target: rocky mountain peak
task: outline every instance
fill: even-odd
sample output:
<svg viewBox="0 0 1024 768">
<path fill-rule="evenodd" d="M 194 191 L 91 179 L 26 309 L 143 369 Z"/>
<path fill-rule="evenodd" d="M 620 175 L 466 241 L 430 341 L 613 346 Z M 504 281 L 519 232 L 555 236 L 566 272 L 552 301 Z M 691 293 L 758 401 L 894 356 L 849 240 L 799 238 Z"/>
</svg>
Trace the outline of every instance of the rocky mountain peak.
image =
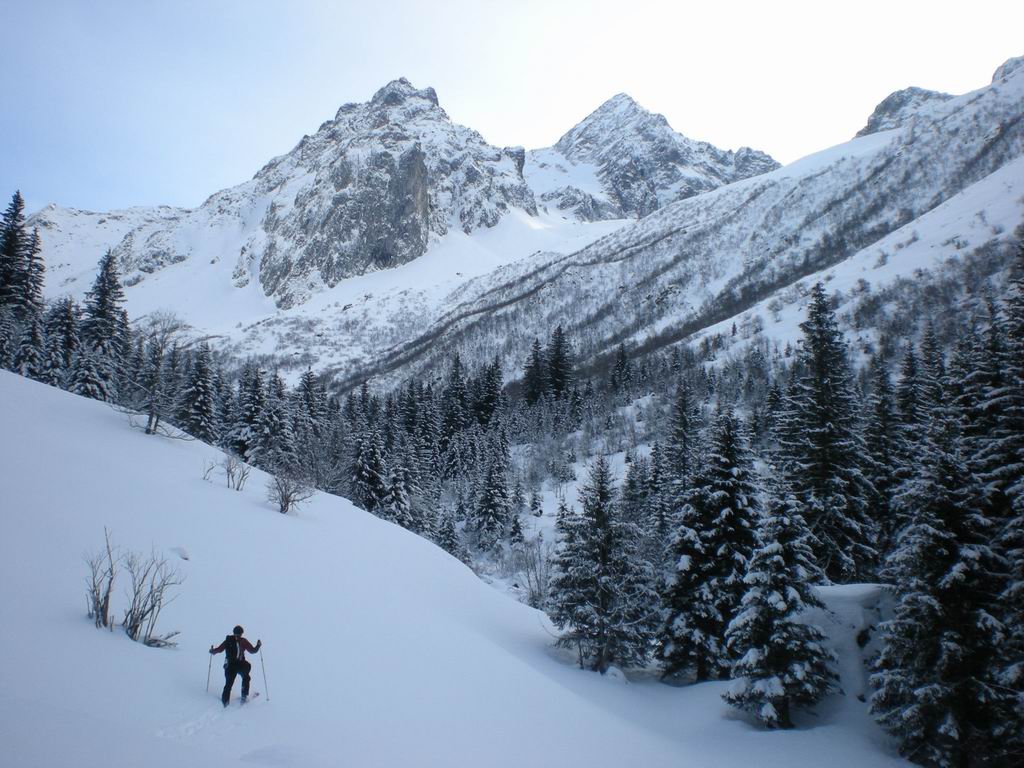
<svg viewBox="0 0 1024 768">
<path fill-rule="evenodd" d="M 994 83 L 1008 79 L 1012 75 L 1019 71 L 1024 70 L 1024 56 L 1020 56 L 1009 59 L 997 68 L 992 79 L 992 83 Z"/>
<path fill-rule="evenodd" d="M 407 78 L 401 77 L 386 84 L 374 94 L 369 103 L 369 107 L 384 106 L 395 106 L 402 104 L 411 99 L 418 99 L 426 101 L 438 107 L 438 100 L 434 88 L 416 89 Z"/>
<path fill-rule="evenodd" d="M 930 105 L 940 104 L 953 98 L 950 94 L 914 87 L 910 87 L 892 93 L 878 104 L 866 124 L 855 136 L 859 137 L 899 127 L 905 123 L 922 109 Z"/>
<path fill-rule="evenodd" d="M 543 172 L 534 172 L 535 177 L 544 179 L 548 186 L 539 190 L 542 200 L 584 219 L 642 217 L 672 202 L 777 168 L 778 164 L 765 153 L 746 148 L 736 152 L 721 150 L 708 143 L 692 140 L 676 132 L 663 115 L 648 111 L 627 94 L 620 93 L 607 100 L 559 140 L 552 149 L 535 151 L 533 164 Z M 594 194 L 594 184 L 581 186 L 579 182 L 579 166 L 596 167 L 597 183 L 604 194 Z"/>
</svg>

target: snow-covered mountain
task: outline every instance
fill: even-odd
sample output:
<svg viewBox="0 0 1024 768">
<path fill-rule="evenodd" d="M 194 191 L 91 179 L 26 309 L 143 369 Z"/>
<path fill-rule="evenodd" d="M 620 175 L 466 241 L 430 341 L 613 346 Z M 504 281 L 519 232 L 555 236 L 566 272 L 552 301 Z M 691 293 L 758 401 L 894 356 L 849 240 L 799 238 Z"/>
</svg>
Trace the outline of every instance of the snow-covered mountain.
<svg viewBox="0 0 1024 768">
<path fill-rule="evenodd" d="M 114 243 L 128 270 L 128 308 L 132 317 L 169 308 L 237 355 L 264 354 L 290 365 L 332 370 L 343 385 L 381 374 L 395 381 L 444 361 L 455 346 L 472 362 L 502 354 L 508 375 L 517 374 L 530 342 L 562 322 L 570 332 L 584 365 L 620 341 L 651 350 L 753 311 L 776 297 L 800 296 L 801 280 L 858 276 L 875 288 L 1012 236 L 1024 217 L 1021 157 L 1024 152 L 1024 57 L 1004 63 L 988 86 L 961 96 L 888 97 L 873 114 L 869 133 L 786 166 L 672 202 L 699 178 L 710 184 L 772 164 L 756 153 L 723 153 L 684 139 L 626 97 L 616 96 L 551 148 L 524 153 L 488 147 L 477 134 L 448 122 L 432 93 L 396 80 L 367 104 L 342 107 L 338 117 L 242 186 L 217 194 L 194 212 L 161 207 L 97 214 L 49 208 L 32 219 L 42 227 L 49 295 L 85 293 L 102 250 Z M 369 253 L 351 244 L 303 234 L 301 217 L 309 215 L 310 232 L 327 232 L 376 208 L 352 204 L 348 195 L 383 195 L 379 205 L 390 206 L 389 190 L 365 191 L 389 174 L 369 174 L 335 194 L 331 173 L 357 158 L 359 146 L 375 158 L 423 152 L 430 211 L 446 211 L 408 228 L 374 227 L 397 242 L 422 244 L 422 255 L 388 269 L 323 253 Z M 630 219 L 655 202 L 660 207 L 638 221 Z M 695 165 L 676 165 L 686 146 Z M 655 169 L 649 177 L 630 175 L 640 165 Z M 357 263 L 371 271 L 342 278 Z M 708 159 L 725 155 L 725 167 Z M 462 164 L 448 164 L 455 151 Z"/>
<path fill-rule="evenodd" d="M 830 634 L 845 692 L 827 698 L 792 731 L 766 733 L 720 700 L 728 681 L 681 687 L 578 670 L 573 654 L 552 649 L 552 626 L 543 614 L 505 597 L 433 544 L 330 495 L 318 494 L 296 514 L 280 515 L 266 500 L 264 473 L 255 470 L 242 491 L 229 490 L 218 475 L 204 482 L 203 466 L 222 455 L 203 443 L 148 436 L 130 427 L 124 415 L 105 406 L 0 370 L 0 466 L 4 467 L 4 514 L 0 516 L 0 579 L 11 591 L 0 641 L 0 762 L 8 766 L 180 768 L 184 766 L 470 766 L 696 766 L 798 768 L 836 762 L 866 768 L 902 765 L 857 696 L 866 689 L 858 633 L 876 623 L 879 587 L 858 585 L 822 589 L 830 610 L 813 616 Z M 185 579 L 159 617 L 158 632 L 180 630 L 176 649 L 155 649 L 130 641 L 121 630 L 97 630 L 85 615 L 86 567 L 82 556 L 102 546 L 105 527 L 121 550 L 166 557 Z M 265 645 L 253 662 L 253 688 L 264 695 L 245 707 L 220 708 L 221 664 L 207 653 L 238 622 Z M 113 611 L 120 619 L 128 577 L 122 570 L 115 585 Z"/>
<path fill-rule="evenodd" d="M 113 248 L 131 287 L 172 266 L 186 263 L 199 280 L 238 289 L 262 312 L 268 296 L 279 310 L 298 306 L 352 277 L 402 265 L 422 256 L 450 233 L 472 234 L 492 228 L 510 213 L 536 217 L 538 198 L 558 217 L 528 225 L 545 230 L 565 213 L 584 222 L 641 216 L 670 201 L 775 167 L 768 156 L 745 149 L 735 154 L 677 135 L 660 115 L 651 115 L 623 94 L 614 98 L 569 133 L 554 148 L 527 153 L 522 149 L 489 146 L 477 132 L 450 122 L 431 87 L 419 91 L 403 78 L 385 85 L 366 104 L 348 104 L 290 152 L 271 161 L 248 182 L 215 194 L 195 210 L 165 207 L 94 213 L 49 205 L 29 221 L 43 232 L 44 255 L 53 271 L 50 294 L 83 291 L 82 276 L 90 271 L 104 250 Z M 188 318 L 212 332 L 207 316 Z M 248 322 L 251 313 L 241 310 L 234 321 Z M 580 204 L 569 204 L 574 195 L 582 195 Z"/>
<path fill-rule="evenodd" d="M 403 378 L 415 371 L 432 369 L 455 346 L 472 358 L 475 349 L 521 364 L 535 335 L 543 337 L 560 322 L 576 341 L 580 362 L 585 365 L 623 340 L 642 351 L 666 346 L 752 309 L 757 303 L 799 288 L 801 280 L 833 277 L 852 269 L 874 289 L 986 246 L 1018 238 L 1024 212 L 1024 70 L 1017 59 L 1002 66 L 990 85 L 954 99 L 929 101 L 925 107 L 907 114 L 901 126 L 868 134 L 768 173 L 671 204 L 569 255 L 554 254 L 507 266 L 469 283 L 449 299 L 450 308 L 417 338 L 397 345 L 372 368 L 353 371 L 345 382 L 351 383 L 369 374 Z M 927 253 L 907 247 L 921 240 L 928 241 Z"/>
<path fill-rule="evenodd" d="M 366 104 L 346 104 L 314 134 L 306 137 L 290 152 L 271 161 L 248 182 L 214 194 L 197 209 L 139 209 L 98 214 L 50 206 L 35 216 L 31 223 L 42 230 L 46 257 L 59 265 L 81 240 L 114 249 L 130 284 L 142 281 L 147 275 L 182 261 L 226 261 L 233 286 L 242 288 L 253 282 L 281 308 L 296 305 L 347 277 L 403 264 L 423 255 L 431 241 L 455 227 L 466 233 L 493 226 L 514 207 L 532 215 L 536 210 L 533 193 L 523 179 L 524 150 L 490 147 L 477 132 L 451 123 L 432 89 L 417 90 L 404 78 L 385 85 Z"/>
<path fill-rule="evenodd" d="M 643 217 L 668 204 L 740 180 L 774 170 L 779 164 L 764 153 L 744 147 L 735 152 L 721 150 L 708 143 L 692 140 L 674 131 L 662 115 L 650 113 L 625 94 L 618 94 L 607 101 L 566 134 L 551 148 L 531 151 L 527 156 L 526 176 L 539 196 L 539 202 L 587 220 Z"/>
</svg>

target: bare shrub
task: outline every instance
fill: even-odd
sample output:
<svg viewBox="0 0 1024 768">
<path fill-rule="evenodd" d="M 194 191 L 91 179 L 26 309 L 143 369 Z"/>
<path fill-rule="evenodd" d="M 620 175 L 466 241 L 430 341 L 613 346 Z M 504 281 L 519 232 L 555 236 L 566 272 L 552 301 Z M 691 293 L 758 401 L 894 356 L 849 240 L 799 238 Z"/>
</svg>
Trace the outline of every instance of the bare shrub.
<svg viewBox="0 0 1024 768">
<path fill-rule="evenodd" d="M 267 484 L 268 500 L 277 506 L 280 514 L 287 514 L 313 496 L 315 490 L 298 478 L 287 473 L 281 473 L 270 478 Z"/>
<path fill-rule="evenodd" d="M 162 635 L 155 635 L 156 622 L 163 607 L 175 599 L 167 595 L 170 589 L 183 583 L 184 577 L 154 550 L 147 559 L 136 553 L 128 553 L 123 558 L 123 564 L 130 577 L 129 602 L 122 624 L 129 637 L 146 645 L 160 647 L 176 645 L 171 639 L 179 633 L 175 631 Z"/>
<path fill-rule="evenodd" d="M 549 595 L 553 546 L 538 535 L 536 538 L 528 540 L 513 550 L 514 561 L 517 569 L 521 574 L 527 590 L 527 602 L 531 607 L 542 609 L 546 606 Z"/>
<path fill-rule="evenodd" d="M 104 527 L 105 547 L 98 552 L 86 556 L 85 561 L 89 570 L 89 577 L 87 583 L 88 617 L 94 620 L 96 628 L 113 627 L 113 622 L 110 616 L 110 601 L 117 570 L 117 563 L 119 558 L 115 556 L 116 548 L 111 544 L 109 531 Z"/>
<path fill-rule="evenodd" d="M 243 462 L 236 456 L 232 454 L 226 454 L 220 465 L 225 474 L 226 482 L 229 488 L 240 492 L 244 487 L 251 471 L 251 467 Z"/>
<path fill-rule="evenodd" d="M 205 461 L 203 469 L 203 480 L 208 482 L 212 482 L 211 478 L 213 471 L 217 468 L 217 464 L 212 461 Z"/>
</svg>

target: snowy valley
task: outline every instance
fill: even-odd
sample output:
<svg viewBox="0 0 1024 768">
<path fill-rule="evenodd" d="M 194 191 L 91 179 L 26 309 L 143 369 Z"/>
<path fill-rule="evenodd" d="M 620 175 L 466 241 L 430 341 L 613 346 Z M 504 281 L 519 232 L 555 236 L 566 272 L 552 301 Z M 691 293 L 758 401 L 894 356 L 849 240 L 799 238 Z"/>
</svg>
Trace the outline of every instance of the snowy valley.
<svg viewBox="0 0 1024 768">
<path fill-rule="evenodd" d="M 959 96 L 910 87 L 887 96 L 851 140 L 783 166 L 758 149 L 724 150 L 681 134 L 623 93 L 610 98 L 549 148 L 498 147 L 448 117 L 433 90 L 399 79 L 348 105 L 245 183 L 215 193 L 197 208 L 151 207 L 97 213 L 51 205 L 27 216 L 16 192 L 0 225 L 0 579 L 10 587 L 11 614 L 1 637 L 0 763 L 22 766 L 178 765 L 795 766 L 1015 766 L 1024 752 L 1024 163 L 1024 56 L 1000 65 L 989 84 Z M 159 616 L 156 647 L 132 641 L 124 613 L 131 572 L 122 556 L 111 621 L 89 620 L 86 557 L 100 551 L 107 530 L 121 555 L 150 552 L 183 578 Z M 220 660 L 205 653 L 237 622 L 265 646 L 252 660 L 257 698 L 243 708 L 218 702 Z"/>
</svg>

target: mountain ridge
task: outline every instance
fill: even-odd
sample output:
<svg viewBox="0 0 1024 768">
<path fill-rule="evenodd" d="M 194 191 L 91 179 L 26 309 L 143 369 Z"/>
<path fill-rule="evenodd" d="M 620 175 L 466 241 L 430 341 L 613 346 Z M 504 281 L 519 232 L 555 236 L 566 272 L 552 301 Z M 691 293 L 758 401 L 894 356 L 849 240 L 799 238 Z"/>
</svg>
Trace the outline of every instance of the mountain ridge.
<svg viewBox="0 0 1024 768">
<path fill-rule="evenodd" d="M 98 260 L 100 247 L 112 247 L 131 285 L 156 272 L 186 261 L 231 260 L 229 282 L 237 288 L 255 286 L 281 309 L 300 305 L 343 279 L 404 264 L 422 256 L 436 240 L 457 229 L 467 234 L 493 227 L 514 209 L 536 216 L 539 193 L 524 175 L 525 166 L 536 156 L 519 147 L 500 148 L 488 144 L 478 132 L 451 122 L 432 88 L 417 89 L 407 78 L 398 78 L 379 88 L 367 102 L 344 104 L 312 134 L 304 136 L 291 151 L 268 160 L 250 180 L 211 194 L 198 208 L 144 207 L 99 213 L 49 205 L 31 217 L 44 235 L 44 254 L 51 262 L 64 263 L 73 242 L 89 241 L 91 261 Z M 585 221 L 640 215 L 658 201 L 663 186 L 676 183 L 681 175 L 677 167 L 659 176 L 649 166 L 647 176 L 623 183 L 621 173 L 604 173 L 604 180 L 594 179 L 593 211 L 575 209 L 570 216 Z M 609 101 L 628 99 L 643 116 L 663 123 L 661 141 L 715 151 L 707 157 L 730 158 L 734 156 L 674 134 L 661 116 L 652 116 L 624 95 Z M 644 204 L 621 203 L 639 183 Z M 716 170 L 717 176 L 700 176 L 703 187 L 727 180 Z M 613 132 L 597 140 L 622 143 Z"/>
</svg>

